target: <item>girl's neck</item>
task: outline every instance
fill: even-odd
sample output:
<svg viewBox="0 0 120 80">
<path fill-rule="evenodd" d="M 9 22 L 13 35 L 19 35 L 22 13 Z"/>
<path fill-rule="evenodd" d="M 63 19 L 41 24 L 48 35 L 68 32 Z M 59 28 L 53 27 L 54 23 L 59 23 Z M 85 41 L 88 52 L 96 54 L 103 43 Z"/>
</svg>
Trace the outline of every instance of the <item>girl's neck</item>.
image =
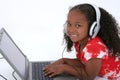
<svg viewBox="0 0 120 80">
<path fill-rule="evenodd" d="M 89 38 L 87 36 L 85 39 L 79 42 L 79 47 L 80 53 L 82 51 L 87 43 Z"/>
</svg>

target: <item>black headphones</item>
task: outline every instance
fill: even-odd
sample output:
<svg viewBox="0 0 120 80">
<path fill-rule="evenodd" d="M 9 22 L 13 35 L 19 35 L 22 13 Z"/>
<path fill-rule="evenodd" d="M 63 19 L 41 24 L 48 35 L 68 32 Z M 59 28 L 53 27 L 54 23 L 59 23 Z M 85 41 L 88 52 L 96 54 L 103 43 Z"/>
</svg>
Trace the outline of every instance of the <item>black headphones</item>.
<svg viewBox="0 0 120 80">
<path fill-rule="evenodd" d="M 90 4 L 88 5 L 90 5 L 94 8 L 96 15 L 96 21 L 94 21 L 90 27 L 89 34 L 91 38 L 92 38 L 96 37 L 100 29 L 100 20 L 101 14 L 99 9 L 96 5 Z M 68 35 L 68 32 L 67 34 L 66 27 L 68 26 L 65 26 L 64 29 L 64 33 Z"/>
<path fill-rule="evenodd" d="M 100 29 L 100 20 L 101 14 L 99 9 L 96 5 L 90 4 L 95 10 L 96 16 L 96 21 L 94 21 L 90 27 L 89 34 L 91 37 L 92 38 L 96 37 Z"/>
</svg>

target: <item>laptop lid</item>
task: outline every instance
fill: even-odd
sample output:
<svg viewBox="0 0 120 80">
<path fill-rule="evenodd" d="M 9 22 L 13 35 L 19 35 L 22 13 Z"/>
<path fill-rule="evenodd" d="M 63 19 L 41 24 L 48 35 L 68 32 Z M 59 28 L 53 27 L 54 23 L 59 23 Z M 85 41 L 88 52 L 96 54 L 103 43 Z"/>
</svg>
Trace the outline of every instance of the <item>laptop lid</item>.
<svg viewBox="0 0 120 80">
<path fill-rule="evenodd" d="M 3 27 L 0 31 L 0 52 L 8 62 L 18 74 L 22 79 L 22 80 L 26 80 L 27 76 L 28 72 L 27 74 L 28 70 L 28 67 L 29 63 L 26 57 L 18 47 L 9 35 Z"/>
</svg>

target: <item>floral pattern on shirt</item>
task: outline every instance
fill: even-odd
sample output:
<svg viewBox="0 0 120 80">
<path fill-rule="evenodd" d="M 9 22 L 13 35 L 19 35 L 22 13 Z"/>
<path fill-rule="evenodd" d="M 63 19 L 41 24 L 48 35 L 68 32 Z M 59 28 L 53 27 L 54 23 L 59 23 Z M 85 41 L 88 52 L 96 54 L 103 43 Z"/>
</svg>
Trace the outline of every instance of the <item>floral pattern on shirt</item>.
<svg viewBox="0 0 120 80">
<path fill-rule="evenodd" d="M 116 57 L 116 58 L 110 55 L 110 54 L 107 48 L 99 37 L 97 37 L 93 39 L 89 39 L 89 40 L 82 52 L 79 51 L 79 45 L 78 43 L 74 43 L 76 44 L 74 45 L 77 53 L 76 57 L 77 55 L 77 59 L 78 58 L 85 64 L 87 61 L 93 58 L 101 58 L 102 60 L 101 68 L 99 72 L 99 76 L 100 75 L 103 77 L 107 78 L 109 80 L 120 80 L 120 57 Z"/>
</svg>

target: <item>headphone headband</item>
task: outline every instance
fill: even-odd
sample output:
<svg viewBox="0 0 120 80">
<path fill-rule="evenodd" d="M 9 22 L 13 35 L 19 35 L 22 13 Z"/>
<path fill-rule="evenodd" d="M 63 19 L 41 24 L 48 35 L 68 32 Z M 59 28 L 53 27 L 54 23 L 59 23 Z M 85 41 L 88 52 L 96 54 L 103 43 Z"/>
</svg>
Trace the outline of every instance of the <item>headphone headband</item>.
<svg viewBox="0 0 120 80">
<path fill-rule="evenodd" d="M 92 6 L 95 10 L 96 14 L 96 18 L 97 24 L 100 24 L 100 20 L 101 14 L 99 8 L 95 5 L 91 4 Z"/>
<path fill-rule="evenodd" d="M 97 21 L 93 22 L 93 26 L 92 24 L 90 30 L 89 32 L 89 34 L 92 38 L 96 37 L 100 29 L 100 20 L 101 14 L 99 9 L 96 5 L 90 4 L 94 9 L 96 14 L 96 20 Z"/>
</svg>

